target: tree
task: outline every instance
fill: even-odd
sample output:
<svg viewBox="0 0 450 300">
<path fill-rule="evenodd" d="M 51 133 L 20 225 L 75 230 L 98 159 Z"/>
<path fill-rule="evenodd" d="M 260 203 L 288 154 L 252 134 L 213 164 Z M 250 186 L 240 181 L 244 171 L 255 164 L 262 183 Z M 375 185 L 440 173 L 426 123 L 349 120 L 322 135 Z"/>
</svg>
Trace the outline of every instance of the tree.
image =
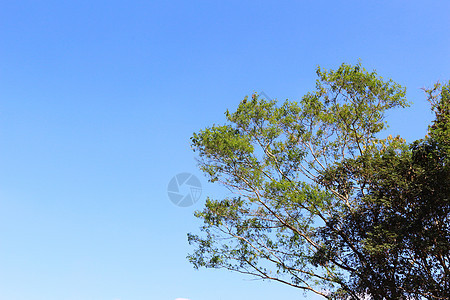
<svg viewBox="0 0 450 300">
<path fill-rule="evenodd" d="M 450 152 L 450 83 L 445 86 L 437 85 L 427 92 L 436 116 L 434 123 L 429 129 L 430 136 L 412 143 L 407 150 L 399 152 L 394 148 L 374 152 L 364 164 L 364 158 L 351 159 L 328 170 L 328 176 L 332 178 L 337 174 L 343 173 L 347 178 L 352 177 L 364 178 L 368 186 L 367 193 L 358 195 L 360 202 L 357 209 L 324 226 L 320 231 L 330 255 L 336 255 L 338 251 L 347 253 L 347 257 L 358 273 L 350 275 L 349 286 L 360 294 L 370 295 L 376 299 L 450 299 L 450 170 L 449 166 Z M 346 244 L 343 238 L 348 236 L 353 239 L 353 248 L 365 256 L 363 261 Z M 362 165 L 364 170 L 353 169 L 354 165 Z M 345 291 L 341 290 L 344 299 L 349 297 Z"/>
<path fill-rule="evenodd" d="M 333 299 L 353 299 L 414 298 L 444 299 L 449 296 L 441 289 L 449 286 L 449 191 L 448 142 L 449 86 L 437 86 L 428 93 L 437 117 L 428 137 L 409 146 L 400 137 L 380 139 L 376 136 L 387 126 L 383 116 L 388 109 L 407 106 L 404 88 L 390 80 L 384 80 L 374 72 L 367 72 L 360 64 L 353 66 L 343 64 L 336 71 L 317 69 L 318 78 L 315 91 L 304 96 L 300 103 L 288 101 L 278 105 L 276 101 L 267 101 L 254 94 L 251 100 L 245 98 L 234 113 L 225 112 L 229 124 L 207 128 L 192 136 L 192 147 L 199 155 L 199 167 L 208 175 L 210 182 L 219 182 L 231 190 L 234 196 L 216 200 L 208 198 L 204 209 L 194 214 L 204 221 L 201 235 L 188 234 L 188 241 L 196 246 L 195 252 L 187 257 L 196 267 L 223 268 L 283 283 Z"/>
</svg>

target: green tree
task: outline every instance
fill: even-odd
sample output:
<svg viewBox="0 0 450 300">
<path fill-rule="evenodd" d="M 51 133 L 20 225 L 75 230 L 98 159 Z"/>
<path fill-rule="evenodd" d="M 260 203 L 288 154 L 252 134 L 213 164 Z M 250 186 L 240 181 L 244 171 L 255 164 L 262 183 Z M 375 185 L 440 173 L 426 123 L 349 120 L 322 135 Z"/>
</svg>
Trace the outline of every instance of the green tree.
<svg viewBox="0 0 450 300">
<path fill-rule="evenodd" d="M 450 82 L 447 86 L 436 85 L 432 90 L 427 90 L 436 118 L 433 125 L 429 127 L 429 136 L 412 143 L 407 150 L 399 151 L 393 148 L 373 152 L 365 163 L 363 158 L 352 159 L 329 170 L 327 176 L 334 179 L 337 173 L 349 178 L 356 177 L 365 179 L 367 186 L 367 193 L 358 195 L 360 203 L 357 209 L 328 223 L 320 231 L 330 256 L 345 252 L 348 260 L 358 272 L 350 274 L 349 287 L 359 294 L 371 295 L 375 299 L 450 299 L 450 170 L 449 166 L 450 152 Z M 365 257 L 361 260 L 343 239 L 348 236 L 353 239 L 352 246 Z M 345 299 L 351 298 L 347 292 L 341 289 L 339 294 Z M 354 165 L 362 165 L 364 170 L 354 169 Z"/>
<path fill-rule="evenodd" d="M 353 66 L 343 64 L 336 71 L 317 69 L 318 78 L 315 91 L 304 96 L 299 103 L 288 101 L 280 104 L 260 98 L 255 93 L 251 99 L 244 98 L 234 113 L 225 112 L 229 124 L 207 128 L 192 136 L 192 147 L 199 155 L 199 165 L 212 182 L 219 182 L 234 192 L 234 196 L 216 200 L 208 198 L 204 209 L 194 214 L 203 220 L 202 235 L 188 234 L 189 243 L 196 245 L 195 252 L 187 257 L 196 267 L 223 268 L 283 283 L 333 299 L 343 299 L 421 297 L 441 299 L 447 295 L 442 290 L 449 282 L 448 124 L 448 87 L 437 86 L 428 93 L 437 117 L 428 137 L 409 146 L 400 137 L 380 139 L 376 136 L 387 126 L 383 116 L 388 109 L 407 106 L 404 88 L 390 80 L 384 80 L 374 72 L 367 72 L 360 64 Z"/>
</svg>

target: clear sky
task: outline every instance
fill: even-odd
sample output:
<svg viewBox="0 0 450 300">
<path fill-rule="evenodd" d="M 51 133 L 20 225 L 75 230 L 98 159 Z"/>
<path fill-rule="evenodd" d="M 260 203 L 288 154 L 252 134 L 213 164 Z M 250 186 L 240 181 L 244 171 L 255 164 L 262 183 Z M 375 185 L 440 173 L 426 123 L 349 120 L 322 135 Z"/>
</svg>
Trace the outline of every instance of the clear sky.
<svg viewBox="0 0 450 300">
<path fill-rule="evenodd" d="M 343 62 L 355 64 L 360 58 L 364 67 L 407 87 L 411 108 L 390 113 L 391 134 L 400 134 L 409 141 L 423 137 L 432 116 L 420 87 L 431 86 L 436 80 L 450 80 L 450 1 L 230 1 L 119 1 L 3 0 L 0 4 L 0 300 L 136 300 L 147 299 L 170 300 L 181 298 L 194 300 L 303 299 L 303 294 L 298 290 L 275 283 L 256 281 L 241 275 L 222 270 L 194 270 L 185 257 L 192 249 L 187 243 L 186 232 L 198 232 L 199 223 L 193 216 L 193 211 L 201 209 L 206 196 L 217 192 L 197 170 L 188 139 L 193 132 L 212 124 L 224 122 L 224 110 L 234 108 L 243 97 L 255 91 L 263 91 L 272 98 L 296 100 L 314 88 L 316 65 L 334 69 Z M 171 178 L 179 172 L 195 173 L 203 184 L 202 198 L 193 206 L 181 209 L 169 201 L 166 189 Z"/>
</svg>

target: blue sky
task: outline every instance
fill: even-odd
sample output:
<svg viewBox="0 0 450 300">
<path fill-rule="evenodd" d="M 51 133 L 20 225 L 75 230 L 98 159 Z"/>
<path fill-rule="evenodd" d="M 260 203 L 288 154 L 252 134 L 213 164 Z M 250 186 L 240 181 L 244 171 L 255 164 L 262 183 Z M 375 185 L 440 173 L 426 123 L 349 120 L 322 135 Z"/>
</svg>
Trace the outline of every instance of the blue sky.
<svg viewBox="0 0 450 300">
<path fill-rule="evenodd" d="M 303 299 L 303 294 L 298 290 L 275 283 L 256 281 L 241 275 L 220 270 L 194 270 L 185 257 L 192 250 L 186 240 L 186 232 L 198 232 L 199 223 L 193 216 L 194 211 L 202 208 L 205 197 L 221 191 L 208 183 L 198 170 L 188 140 L 193 132 L 212 124 L 224 122 L 224 110 L 234 108 L 243 97 L 255 91 L 263 91 L 272 98 L 296 100 L 314 88 L 316 65 L 333 69 L 343 62 L 356 63 L 360 58 L 364 67 L 407 87 L 411 108 L 389 113 L 390 133 L 403 135 L 409 142 L 423 136 L 432 117 L 421 87 L 431 86 L 437 80 L 450 80 L 450 1 L 94 1 L 16 1 L 2 0 L 0 12 L 0 300 L 129 300 L 152 299 L 171 300 L 182 298 L 194 300 L 257 299 Z M 169 179 L 181 172 L 192 172 L 203 182 L 203 193 L 199 202 L 189 208 L 179 208 L 169 201 L 166 190 Z"/>
</svg>

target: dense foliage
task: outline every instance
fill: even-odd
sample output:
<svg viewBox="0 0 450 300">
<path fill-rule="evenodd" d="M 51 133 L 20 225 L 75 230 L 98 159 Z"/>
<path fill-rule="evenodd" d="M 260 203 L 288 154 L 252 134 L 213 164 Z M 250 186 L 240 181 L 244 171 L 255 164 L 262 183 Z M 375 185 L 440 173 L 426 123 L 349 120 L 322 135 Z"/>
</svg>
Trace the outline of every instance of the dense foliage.
<svg viewBox="0 0 450 300">
<path fill-rule="evenodd" d="M 189 243 L 196 245 L 196 251 L 188 257 L 195 267 L 222 268 L 280 282 L 333 299 L 448 299 L 450 288 L 450 212 L 449 208 L 450 182 L 449 158 L 450 150 L 450 85 L 437 85 L 426 93 L 437 116 L 426 137 L 409 145 L 400 137 L 377 138 L 385 127 L 384 115 L 387 110 L 398 107 L 406 107 L 405 89 L 391 80 L 384 80 L 374 72 L 368 72 L 359 65 L 353 66 L 343 64 L 336 71 L 317 69 L 318 80 L 315 91 L 304 96 L 300 102 L 286 101 L 280 104 L 260 98 L 256 94 L 250 99 L 245 98 L 234 113 L 226 113 L 228 124 L 221 126 L 213 126 L 193 135 L 192 146 L 199 156 L 199 166 L 209 177 L 212 182 L 220 182 L 231 190 L 234 196 L 217 200 L 208 198 L 204 210 L 195 213 L 197 217 L 203 219 L 202 235 L 188 234 Z"/>
</svg>

